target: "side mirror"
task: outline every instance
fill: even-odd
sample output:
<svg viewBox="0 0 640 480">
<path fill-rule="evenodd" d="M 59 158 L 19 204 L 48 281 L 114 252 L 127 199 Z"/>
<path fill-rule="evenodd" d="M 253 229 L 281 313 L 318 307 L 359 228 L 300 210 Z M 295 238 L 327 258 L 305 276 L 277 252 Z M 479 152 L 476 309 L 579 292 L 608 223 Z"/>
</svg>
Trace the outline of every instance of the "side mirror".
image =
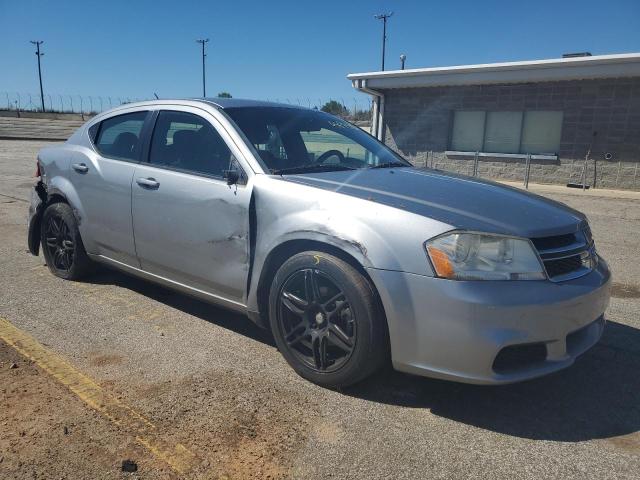
<svg viewBox="0 0 640 480">
<path fill-rule="evenodd" d="M 239 180 L 240 176 L 239 172 L 236 170 L 224 170 L 223 173 L 223 178 L 227 180 L 227 185 L 232 185 L 236 184 Z"/>
</svg>

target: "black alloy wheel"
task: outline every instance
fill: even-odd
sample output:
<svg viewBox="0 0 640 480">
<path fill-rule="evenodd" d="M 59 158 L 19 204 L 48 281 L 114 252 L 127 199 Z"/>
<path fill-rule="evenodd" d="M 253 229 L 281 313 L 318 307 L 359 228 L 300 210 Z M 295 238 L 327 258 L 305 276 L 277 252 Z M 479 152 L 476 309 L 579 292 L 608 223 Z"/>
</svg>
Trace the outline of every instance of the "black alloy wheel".
<svg viewBox="0 0 640 480">
<path fill-rule="evenodd" d="M 332 388 L 349 386 L 362 380 L 389 361 L 389 345 L 388 330 L 381 302 L 371 281 L 357 265 L 322 251 L 306 251 L 293 255 L 280 266 L 273 279 L 269 296 L 269 321 L 278 349 L 289 364 L 299 375 L 319 385 Z"/>
<path fill-rule="evenodd" d="M 53 265 L 58 271 L 70 271 L 73 265 L 75 245 L 71 234 L 69 228 L 60 215 L 50 215 L 47 220 L 44 231 L 45 241 L 45 247 L 48 252 L 48 257 L 52 259 Z"/>
<path fill-rule="evenodd" d="M 69 280 L 77 280 L 94 270 L 94 265 L 86 253 L 78 228 L 78 224 L 72 208 L 67 203 L 60 202 L 49 205 L 42 214 L 40 233 L 42 249 L 45 260 L 50 271 L 58 277 Z"/>
<path fill-rule="evenodd" d="M 278 321 L 284 335 L 284 340 L 297 358 L 307 366 L 320 372 L 331 372 L 339 369 L 351 358 L 357 338 L 357 330 L 353 311 L 345 294 L 327 274 L 317 269 L 307 268 L 296 271 L 285 282 L 280 291 L 279 298 Z"/>
</svg>

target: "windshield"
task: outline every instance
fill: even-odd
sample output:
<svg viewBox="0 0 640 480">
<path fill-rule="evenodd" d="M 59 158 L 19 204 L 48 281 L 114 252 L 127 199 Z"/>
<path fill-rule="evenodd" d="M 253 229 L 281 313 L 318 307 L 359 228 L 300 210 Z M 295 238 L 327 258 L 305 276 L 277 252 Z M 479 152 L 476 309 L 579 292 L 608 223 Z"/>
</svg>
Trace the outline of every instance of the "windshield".
<svg viewBox="0 0 640 480">
<path fill-rule="evenodd" d="M 226 113 L 232 118 L 258 152 L 262 160 L 272 173 L 295 173 L 311 171 L 324 171 L 407 166 L 411 165 L 384 145 L 358 127 L 332 115 L 319 111 L 280 107 L 245 107 L 224 109 Z"/>
</svg>

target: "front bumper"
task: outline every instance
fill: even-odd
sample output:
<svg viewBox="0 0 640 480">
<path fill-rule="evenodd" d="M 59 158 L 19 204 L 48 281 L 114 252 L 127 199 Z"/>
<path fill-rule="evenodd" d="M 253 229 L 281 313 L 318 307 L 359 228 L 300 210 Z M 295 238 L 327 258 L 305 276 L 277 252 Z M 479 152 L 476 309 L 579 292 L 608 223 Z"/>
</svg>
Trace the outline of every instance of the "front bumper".
<svg viewBox="0 0 640 480">
<path fill-rule="evenodd" d="M 605 325 L 604 314 L 609 302 L 610 273 L 604 260 L 600 259 L 598 267 L 588 275 L 566 282 L 556 283 L 545 281 L 454 281 L 399 272 L 367 269 L 380 294 L 388 321 L 393 365 L 395 369 L 415 374 L 476 384 L 495 384 L 516 382 L 544 375 L 567 367 L 600 339 Z M 520 355 L 516 362 L 509 364 L 510 353 L 519 351 L 540 353 L 530 358 Z"/>
</svg>

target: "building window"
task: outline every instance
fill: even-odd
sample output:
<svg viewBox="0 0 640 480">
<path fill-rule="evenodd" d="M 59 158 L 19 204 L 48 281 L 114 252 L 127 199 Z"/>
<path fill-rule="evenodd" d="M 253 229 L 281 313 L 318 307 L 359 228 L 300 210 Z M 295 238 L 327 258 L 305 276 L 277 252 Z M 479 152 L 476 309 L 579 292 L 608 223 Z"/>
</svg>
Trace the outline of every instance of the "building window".
<svg viewBox="0 0 640 480">
<path fill-rule="evenodd" d="M 491 153 L 511 153 L 554 154 L 559 152 L 563 112 L 559 111 L 455 111 L 451 139 L 451 149 L 457 151 L 475 151 Z"/>
<path fill-rule="evenodd" d="M 531 111 L 525 113 L 522 137 L 520 150 L 524 153 L 556 153 L 559 151 L 561 136 L 561 132 L 563 117 L 563 112 L 559 111 Z"/>
<path fill-rule="evenodd" d="M 487 112 L 483 151 L 499 153 L 519 153 L 520 134 L 522 126 L 522 112 L 505 111 L 499 112 Z"/>
<path fill-rule="evenodd" d="M 483 147 L 484 137 L 484 128 L 486 112 L 482 111 L 456 111 L 454 117 L 451 149 L 461 151 L 481 151 Z"/>
</svg>

